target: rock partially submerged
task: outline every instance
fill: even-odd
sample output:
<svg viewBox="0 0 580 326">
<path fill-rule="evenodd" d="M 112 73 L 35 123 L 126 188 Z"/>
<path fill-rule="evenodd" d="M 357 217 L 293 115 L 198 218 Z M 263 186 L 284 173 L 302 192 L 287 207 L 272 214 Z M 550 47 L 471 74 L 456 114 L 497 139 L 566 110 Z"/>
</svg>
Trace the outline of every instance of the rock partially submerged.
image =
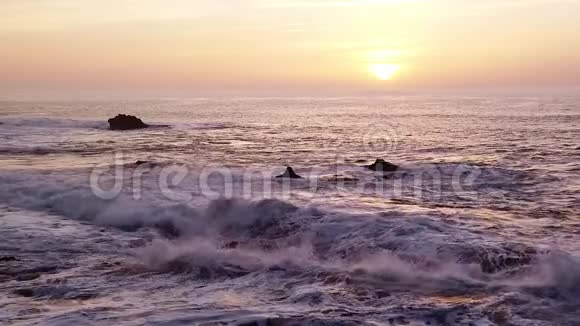
<svg viewBox="0 0 580 326">
<path fill-rule="evenodd" d="M 538 257 L 551 254 L 549 250 L 538 250 L 535 248 L 520 244 L 507 243 L 499 247 L 476 247 L 467 249 L 459 256 L 458 263 L 465 264 L 478 264 L 484 274 L 490 274 L 512 272 L 516 272 L 524 270 L 538 260 Z"/>
<path fill-rule="evenodd" d="M 115 117 L 108 120 L 109 125 L 111 130 L 130 130 L 148 128 L 150 125 L 145 124 L 142 120 L 136 117 L 131 115 L 120 114 Z"/>
<path fill-rule="evenodd" d="M 138 168 L 142 167 L 147 168 L 153 168 L 164 165 L 169 165 L 168 163 L 158 162 L 152 161 L 138 160 L 133 163 L 129 163 L 125 164 L 126 167 L 133 168 Z"/>
<path fill-rule="evenodd" d="M 530 265 L 532 261 L 533 256 L 527 253 L 515 253 L 513 254 L 485 255 L 480 256 L 480 264 L 482 272 L 488 274 L 492 274 L 508 270 L 512 270 Z"/>
<path fill-rule="evenodd" d="M 394 172 L 398 170 L 399 166 L 396 165 L 386 161 L 382 159 L 377 159 L 373 164 L 366 166 L 369 169 L 373 171 L 380 172 Z"/>
<path fill-rule="evenodd" d="M 0 256 L 0 262 L 7 262 L 18 261 L 18 259 L 14 256 Z"/>
<path fill-rule="evenodd" d="M 297 179 L 301 179 L 302 177 L 295 173 L 292 167 L 287 167 L 285 172 L 281 175 L 280 175 L 275 178 L 284 178 Z"/>
</svg>

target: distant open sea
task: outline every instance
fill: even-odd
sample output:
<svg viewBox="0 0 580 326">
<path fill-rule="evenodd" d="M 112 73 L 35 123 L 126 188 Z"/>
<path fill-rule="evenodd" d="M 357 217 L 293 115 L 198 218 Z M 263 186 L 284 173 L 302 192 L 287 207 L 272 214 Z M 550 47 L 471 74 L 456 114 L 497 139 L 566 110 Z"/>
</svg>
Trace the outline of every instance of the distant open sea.
<svg viewBox="0 0 580 326">
<path fill-rule="evenodd" d="M 580 326 L 580 98 L 436 97 L 402 96 L 363 98 L 274 98 L 182 99 L 146 101 L 0 102 L 0 325 L 421 325 Z M 119 113 L 136 115 L 152 127 L 130 131 L 109 131 L 107 120 Z M 365 166 L 380 158 L 400 166 L 395 173 L 373 172 Z M 290 165 L 303 179 L 275 178 Z"/>
</svg>

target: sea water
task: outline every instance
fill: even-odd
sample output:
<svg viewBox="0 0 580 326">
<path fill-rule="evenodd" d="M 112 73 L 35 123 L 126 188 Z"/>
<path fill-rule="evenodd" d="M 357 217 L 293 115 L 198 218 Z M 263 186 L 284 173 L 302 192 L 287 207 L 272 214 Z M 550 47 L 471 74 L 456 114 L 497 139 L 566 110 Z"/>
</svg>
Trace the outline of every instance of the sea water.
<svg viewBox="0 0 580 326">
<path fill-rule="evenodd" d="M 136 101 L 0 102 L 0 324 L 19 325 L 580 325 L 580 98 L 443 97 L 395 96 L 366 98 L 207 98 Z M 152 127 L 133 131 L 109 131 L 107 120 L 120 112 L 140 117 Z M 374 172 L 365 167 L 380 158 L 400 166 L 395 173 Z M 291 166 L 303 179 L 274 178 Z"/>
</svg>

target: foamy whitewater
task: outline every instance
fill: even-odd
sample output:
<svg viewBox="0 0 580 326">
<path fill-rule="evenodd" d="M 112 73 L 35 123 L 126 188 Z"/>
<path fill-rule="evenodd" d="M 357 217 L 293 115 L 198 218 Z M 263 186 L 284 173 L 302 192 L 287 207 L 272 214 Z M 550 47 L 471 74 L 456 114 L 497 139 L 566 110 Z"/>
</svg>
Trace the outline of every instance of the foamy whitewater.
<svg viewBox="0 0 580 326">
<path fill-rule="evenodd" d="M 277 325 L 580 325 L 580 99 L 566 98 L 387 97 L 383 98 L 259 98 L 97 102 L 0 102 L 0 325 Z M 109 131 L 106 120 L 120 113 L 137 115 L 153 127 L 134 131 Z M 401 166 L 398 172 L 385 175 L 364 168 L 379 157 Z M 305 178 L 289 180 L 274 177 L 283 172 L 288 165 Z"/>
</svg>

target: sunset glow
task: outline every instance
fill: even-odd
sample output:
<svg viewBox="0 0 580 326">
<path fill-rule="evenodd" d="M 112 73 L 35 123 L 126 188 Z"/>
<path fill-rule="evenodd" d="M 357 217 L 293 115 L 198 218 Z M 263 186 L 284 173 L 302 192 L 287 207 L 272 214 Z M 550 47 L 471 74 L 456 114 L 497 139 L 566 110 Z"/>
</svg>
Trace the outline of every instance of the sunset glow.
<svg viewBox="0 0 580 326">
<path fill-rule="evenodd" d="M 374 75 L 381 80 L 385 81 L 386 80 L 390 80 L 397 72 L 400 68 L 398 65 L 392 64 L 375 64 L 371 65 L 371 70 Z"/>
<path fill-rule="evenodd" d="M 302 90 L 315 91 L 320 89 L 361 90 L 379 87 L 376 78 L 390 82 L 381 84 L 384 89 L 440 89 L 497 87 L 502 88 L 579 86 L 580 79 L 580 2 L 565 0 L 492 0 L 488 1 L 432 0 L 283 0 L 193 1 L 131 0 L 111 1 L 40 0 L 36 1 L 4 1 L 0 3 L 0 36 L 2 43 L 0 50 L 0 89 L 5 91 L 26 89 L 43 90 L 47 89 L 72 90 L 98 89 L 131 90 Z M 405 67 L 403 72 L 392 63 Z"/>
</svg>

